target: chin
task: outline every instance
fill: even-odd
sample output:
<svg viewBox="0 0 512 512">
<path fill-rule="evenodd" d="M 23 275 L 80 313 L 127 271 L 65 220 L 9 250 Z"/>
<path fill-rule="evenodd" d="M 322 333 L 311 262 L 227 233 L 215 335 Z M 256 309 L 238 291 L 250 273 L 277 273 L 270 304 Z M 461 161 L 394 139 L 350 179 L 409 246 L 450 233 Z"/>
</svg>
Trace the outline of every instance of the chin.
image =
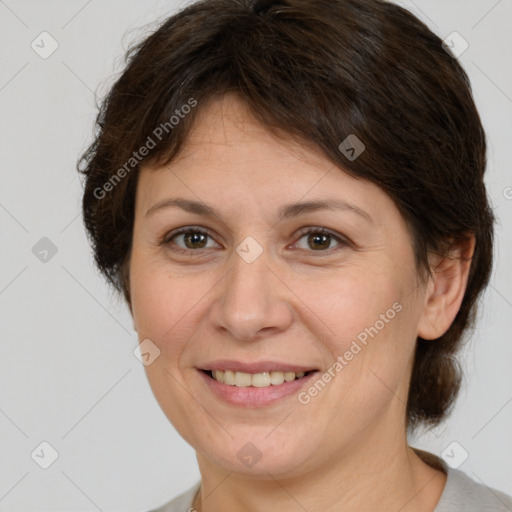
<svg viewBox="0 0 512 512">
<path fill-rule="evenodd" d="M 263 435 L 258 431 L 252 436 L 246 432 L 242 435 L 234 435 L 232 439 L 227 434 L 221 442 L 202 447 L 197 444 L 193 445 L 201 456 L 209 458 L 209 462 L 221 467 L 226 471 L 260 479 L 267 479 L 291 477 L 303 474 L 308 470 L 307 458 L 310 451 L 312 455 L 315 450 L 304 451 L 305 443 L 298 440 L 291 440 L 289 430 L 276 435 L 272 438 L 268 437 L 271 430 L 265 427 Z"/>
</svg>

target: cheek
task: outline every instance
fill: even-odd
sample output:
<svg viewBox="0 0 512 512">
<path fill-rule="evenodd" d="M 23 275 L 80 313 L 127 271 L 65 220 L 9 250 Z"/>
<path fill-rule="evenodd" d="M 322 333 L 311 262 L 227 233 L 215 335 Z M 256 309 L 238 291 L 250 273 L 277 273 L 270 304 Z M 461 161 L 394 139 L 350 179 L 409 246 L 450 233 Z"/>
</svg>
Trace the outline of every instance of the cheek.
<svg viewBox="0 0 512 512">
<path fill-rule="evenodd" d="M 135 257 L 132 263 L 130 281 L 130 288 L 132 300 L 132 311 L 134 320 L 140 340 L 148 338 L 159 347 L 160 351 L 172 357 L 178 354 L 182 350 L 182 345 L 191 335 L 190 320 L 193 316 L 193 306 L 198 303 L 201 292 L 197 287 L 184 285 L 183 279 L 171 275 L 160 266 L 143 263 Z"/>
<path fill-rule="evenodd" d="M 354 411 L 362 403 L 377 405 L 392 396 L 390 389 L 395 390 L 400 387 L 414 349 L 415 336 L 414 325 L 416 314 L 414 297 L 409 288 L 407 276 L 394 273 L 392 269 L 372 271 L 367 268 L 341 272 L 336 280 L 331 277 L 322 280 L 315 280 L 315 287 L 304 285 L 303 292 L 308 304 L 314 305 L 318 326 L 326 325 L 331 335 L 323 340 L 332 356 L 331 372 L 335 375 L 332 398 L 334 404 L 347 400 L 353 401 Z"/>
<path fill-rule="evenodd" d="M 187 441 L 192 442 L 189 436 L 191 431 L 190 425 L 203 421 L 197 408 L 190 407 L 190 396 L 187 390 L 187 383 L 179 369 L 185 347 L 194 330 L 193 322 L 201 291 L 187 283 L 181 278 L 171 275 L 160 266 L 151 263 L 146 259 L 139 258 L 134 254 L 132 261 L 130 279 L 130 287 L 132 299 L 132 311 L 138 334 L 139 340 L 149 339 L 160 349 L 160 356 L 144 368 L 149 383 L 153 393 L 162 410 L 169 420 Z"/>
<path fill-rule="evenodd" d="M 333 354 L 340 355 L 350 348 L 351 341 L 358 337 L 362 338 L 376 324 L 382 330 L 381 314 L 394 316 L 393 304 L 399 300 L 401 295 L 400 286 L 385 272 L 372 270 L 368 268 L 354 268 L 328 274 L 323 277 L 317 277 L 312 281 L 304 281 L 297 284 L 297 294 L 307 307 L 314 312 L 318 326 L 329 333 L 327 340 Z"/>
</svg>

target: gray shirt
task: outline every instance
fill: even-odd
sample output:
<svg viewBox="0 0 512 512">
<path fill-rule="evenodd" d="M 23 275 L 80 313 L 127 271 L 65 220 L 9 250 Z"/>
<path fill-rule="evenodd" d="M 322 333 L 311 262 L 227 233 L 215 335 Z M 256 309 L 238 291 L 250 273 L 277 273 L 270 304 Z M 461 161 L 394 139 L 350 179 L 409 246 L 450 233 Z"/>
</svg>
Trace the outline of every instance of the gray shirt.
<svg viewBox="0 0 512 512">
<path fill-rule="evenodd" d="M 460 470 L 451 468 L 439 458 L 440 464 L 447 475 L 446 484 L 438 504 L 433 512 L 512 512 L 512 497 L 494 489 L 488 487 L 473 480 Z M 161 507 L 150 512 L 195 512 L 192 506 L 195 497 L 200 487 L 199 481 L 185 492 Z"/>
</svg>

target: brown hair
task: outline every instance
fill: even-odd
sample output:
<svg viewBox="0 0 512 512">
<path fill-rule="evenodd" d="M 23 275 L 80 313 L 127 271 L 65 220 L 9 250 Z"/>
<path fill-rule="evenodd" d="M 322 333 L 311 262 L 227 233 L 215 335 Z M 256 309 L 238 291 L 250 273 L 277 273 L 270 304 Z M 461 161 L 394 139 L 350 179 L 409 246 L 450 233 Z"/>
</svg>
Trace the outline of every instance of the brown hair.
<svg viewBox="0 0 512 512">
<path fill-rule="evenodd" d="M 443 253 L 449 240 L 460 241 L 474 233 L 476 241 L 466 292 L 456 318 L 447 332 L 434 341 L 418 339 L 407 407 L 407 425 L 413 429 L 417 424 L 436 425 L 448 414 L 460 387 L 460 369 L 455 357 L 464 333 L 474 323 L 478 296 L 489 280 L 492 264 L 494 216 L 490 208 L 483 180 L 486 163 L 486 139 L 473 99 L 469 79 L 457 59 L 445 50 L 439 37 L 407 10 L 387 1 L 375 0 L 203 0 L 190 5 L 168 19 L 152 34 L 127 50 L 125 69 L 100 105 L 94 141 L 79 160 L 78 168 L 85 176 L 83 214 L 98 268 L 130 304 L 128 274 L 138 170 L 143 162 L 168 163 L 178 154 L 202 105 L 231 90 L 239 93 L 256 117 L 265 127 L 311 143 L 348 174 L 370 180 L 390 195 L 404 217 L 411 232 L 418 271 L 425 279 L 430 271 L 428 252 Z M 367 148 L 357 159 L 348 159 L 337 146 L 353 133 Z"/>
</svg>

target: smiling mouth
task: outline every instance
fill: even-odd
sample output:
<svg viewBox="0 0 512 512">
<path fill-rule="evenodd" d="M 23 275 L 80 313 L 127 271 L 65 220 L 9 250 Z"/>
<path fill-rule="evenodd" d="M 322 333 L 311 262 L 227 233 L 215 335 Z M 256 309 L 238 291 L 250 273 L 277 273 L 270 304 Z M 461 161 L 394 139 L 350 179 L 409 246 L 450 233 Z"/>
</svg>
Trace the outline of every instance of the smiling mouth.
<svg viewBox="0 0 512 512">
<path fill-rule="evenodd" d="M 279 371 L 275 371 L 255 373 L 238 372 L 227 370 L 201 370 L 215 381 L 231 386 L 242 387 L 260 387 L 279 386 L 285 382 L 289 382 L 303 378 L 312 373 L 318 370 L 314 370 L 303 372 Z"/>
</svg>

